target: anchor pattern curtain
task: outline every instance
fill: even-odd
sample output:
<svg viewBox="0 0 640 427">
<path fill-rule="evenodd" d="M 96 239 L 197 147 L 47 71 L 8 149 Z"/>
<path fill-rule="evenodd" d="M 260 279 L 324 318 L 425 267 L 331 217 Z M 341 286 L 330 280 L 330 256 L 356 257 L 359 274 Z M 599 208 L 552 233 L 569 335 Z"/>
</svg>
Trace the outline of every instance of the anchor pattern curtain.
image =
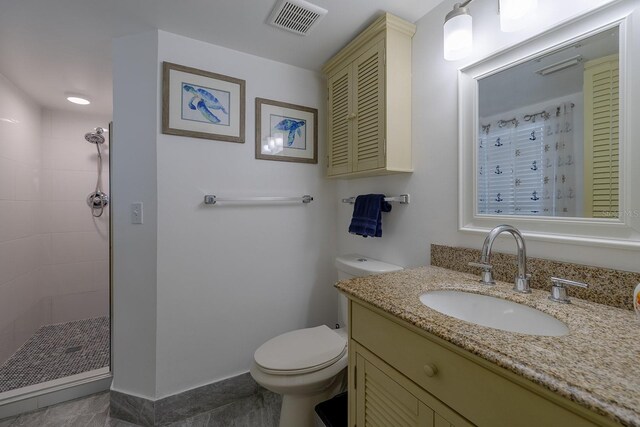
<svg viewBox="0 0 640 427">
<path fill-rule="evenodd" d="M 574 148 L 573 103 L 561 103 L 540 111 L 481 124 L 478 142 L 478 182 L 477 205 L 479 214 L 488 214 L 550 216 L 575 216 L 577 207 L 576 198 L 576 166 Z"/>
</svg>

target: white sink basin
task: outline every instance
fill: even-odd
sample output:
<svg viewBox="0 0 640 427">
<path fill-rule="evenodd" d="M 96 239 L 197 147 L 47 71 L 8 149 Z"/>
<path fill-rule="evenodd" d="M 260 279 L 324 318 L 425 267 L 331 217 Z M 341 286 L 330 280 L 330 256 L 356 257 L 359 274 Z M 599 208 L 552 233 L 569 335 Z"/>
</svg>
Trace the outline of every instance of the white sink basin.
<svg viewBox="0 0 640 427">
<path fill-rule="evenodd" d="M 442 313 L 464 321 L 501 330 L 531 335 L 550 336 L 559 336 L 566 335 L 569 331 L 565 324 L 552 316 L 531 307 L 495 297 L 453 290 L 438 290 L 425 293 L 420 296 L 420 300 L 424 305 Z"/>
</svg>

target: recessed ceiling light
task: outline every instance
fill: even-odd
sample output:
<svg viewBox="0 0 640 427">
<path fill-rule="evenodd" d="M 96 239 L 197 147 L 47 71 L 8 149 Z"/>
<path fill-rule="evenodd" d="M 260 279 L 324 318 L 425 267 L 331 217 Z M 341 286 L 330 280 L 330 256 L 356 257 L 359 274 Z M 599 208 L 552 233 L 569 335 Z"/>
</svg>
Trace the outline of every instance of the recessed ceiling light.
<svg viewBox="0 0 640 427">
<path fill-rule="evenodd" d="M 67 100 L 72 103 L 82 105 L 88 105 L 90 104 L 90 100 L 86 97 L 82 95 L 76 94 L 66 93 L 65 95 Z"/>
</svg>

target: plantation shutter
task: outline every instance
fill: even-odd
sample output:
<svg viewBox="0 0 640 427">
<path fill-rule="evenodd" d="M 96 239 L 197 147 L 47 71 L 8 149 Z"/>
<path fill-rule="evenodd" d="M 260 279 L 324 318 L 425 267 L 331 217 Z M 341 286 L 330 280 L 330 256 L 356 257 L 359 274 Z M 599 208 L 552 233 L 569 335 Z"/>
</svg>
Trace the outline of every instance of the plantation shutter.
<svg viewBox="0 0 640 427">
<path fill-rule="evenodd" d="M 349 147 L 350 134 L 349 117 L 350 113 L 349 109 L 351 92 L 351 67 L 347 66 L 329 79 L 329 97 L 328 101 L 329 107 L 329 113 L 328 117 L 329 123 L 329 145 L 328 174 L 333 175 L 346 173 L 351 171 L 352 156 Z"/>
<path fill-rule="evenodd" d="M 584 82 L 585 117 L 585 127 L 584 131 L 585 141 L 585 214 L 589 217 L 602 218 L 617 217 L 619 208 L 619 66 L 618 55 L 612 55 L 585 63 Z"/>
<path fill-rule="evenodd" d="M 364 53 L 355 61 L 354 68 L 355 90 L 354 110 L 355 116 L 353 156 L 354 156 L 354 171 L 359 171 L 380 168 L 385 166 L 384 155 L 384 124 L 385 120 L 384 113 L 385 98 L 384 83 L 384 41 L 381 41 Z"/>
</svg>

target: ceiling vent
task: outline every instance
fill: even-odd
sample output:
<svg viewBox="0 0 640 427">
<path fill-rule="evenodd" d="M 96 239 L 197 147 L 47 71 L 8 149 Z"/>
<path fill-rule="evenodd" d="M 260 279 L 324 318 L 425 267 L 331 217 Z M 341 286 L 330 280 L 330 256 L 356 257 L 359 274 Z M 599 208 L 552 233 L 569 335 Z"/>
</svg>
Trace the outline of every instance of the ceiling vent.
<svg viewBox="0 0 640 427">
<path fill-rule="evenodd" d="M 280 0 L 275 6 L 269 17 L 268 22 L 272 26 L 301 35 L 307 35 L 326 14 L 328 11 L 304 0 Z"/>
</svg>

